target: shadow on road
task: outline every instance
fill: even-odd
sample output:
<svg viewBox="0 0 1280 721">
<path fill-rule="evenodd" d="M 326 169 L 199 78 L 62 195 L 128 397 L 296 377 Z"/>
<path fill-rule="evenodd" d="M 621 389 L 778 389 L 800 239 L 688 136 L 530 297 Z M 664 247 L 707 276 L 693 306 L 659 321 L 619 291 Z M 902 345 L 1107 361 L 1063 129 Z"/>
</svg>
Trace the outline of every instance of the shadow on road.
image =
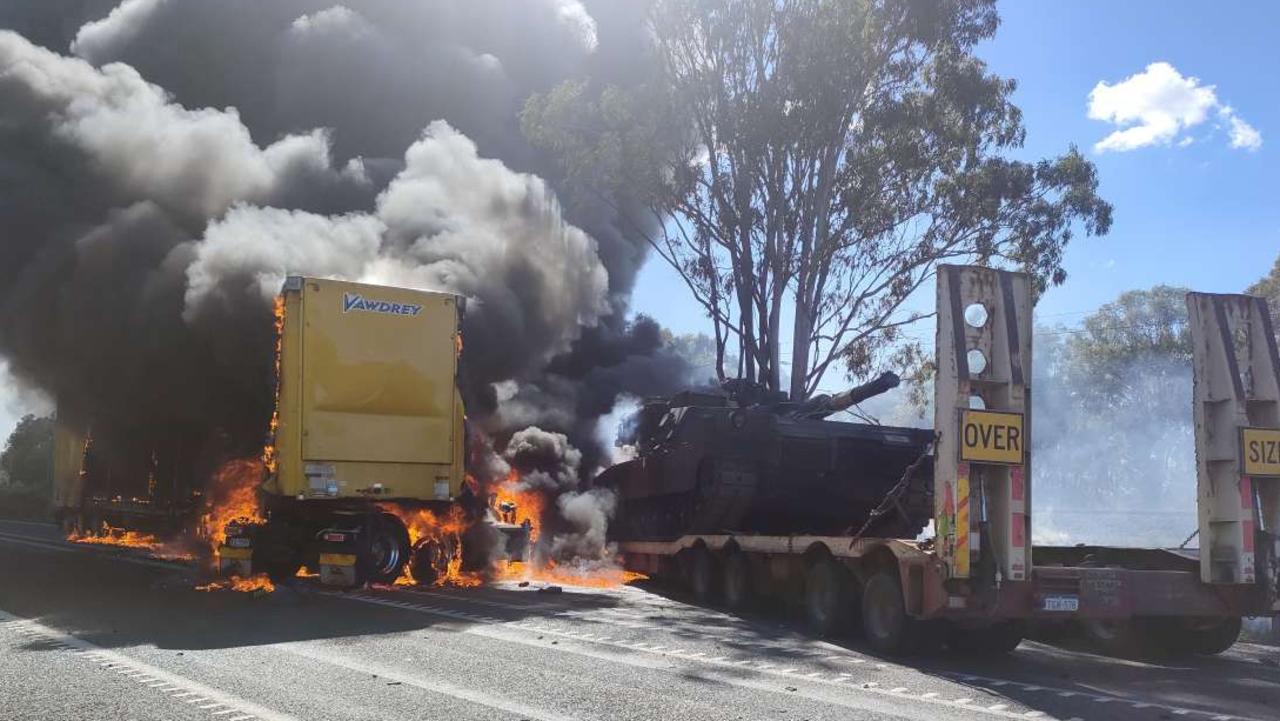
<svg viewBox="0 0 1280 721">
<path fill-rule="evenodd" d="M 756 653 L 764 650 L 782 662 L 803 660 L 837 674 L 852 670 L 849 664 L 838 660 L 816 660 L 805 649 L 820 641 L 884 663 L 905 666 L 920 673 L 969 686 L 992 705 L 1002 699 L 1053 715 L 1064 699 L 1075 697 L 1110 697 L 1114 700 L 1089 702 L 1099 710 L 1092 718 L 1134 719 L 1135 706 L 1114 699 L 1132 698 L 1148 703 L 1149 718 L 1180 718 L 1184 715 L 1158 706 L 1196 709 L 1208 713 L 1263 719 L 1276 717 L 1276 704 L 1280 697 L 1280 648 L 1241 643 L 1220 656 L 1140 660 L 1108 657 L 1081 641 L 1066 639 L 1052 644 L 1026 640 L 1009 656 L 962 656 L 938 648 L 907 658 L 879 655 L 853 633 L 820 640 L 806 633 L 795 614 L 776 606 L 731 616 L 715 610 L 692 606 L 665 619 L 670 634 L 706 637 L 706 629 L 731 630 L 733 638 L 723 643 L 726 648 Z M 691 603 L 686 594 L 653 581 L 644 588 L 672 602 Z M 870 680 L 875 680 L 874 664 L 855 665 Z M 797 637 L 810 641 L 806 644 L 795 643 Z"/>
<path fill-rule="evenodd" d="M 348 637 L 365 637 L 403 633 L 438 626 L 457 628 L 468 621 L 370 604 L 356 604 L 323 589 L 312 579 L 295 579 L 277 586 L 275 593 L 202 592 L 194 589 L 200 580 L 190 568 L 136 565 L 89 552 L 58 552 L 0 543 L 0 609 L 72 633 L 83 640 L 107 648 L 147 645 L 174 650 L 216 649 Z M 598 609 L 617 605 L 618 597 L 602 593 L 542 594 L 534 588 L 511 590 L 487 587 L 463 590 L 442 590 L 432 594 L 433 600 L 447 607 L 451 597 L 474 613 L 480 608 L 487 615 L 513 620 L 546 614 L 549 600 L 570 596 L 573 608 Z M 414 601 L 421 594 L 400 593 L 400 600 Z"/>
</svg>

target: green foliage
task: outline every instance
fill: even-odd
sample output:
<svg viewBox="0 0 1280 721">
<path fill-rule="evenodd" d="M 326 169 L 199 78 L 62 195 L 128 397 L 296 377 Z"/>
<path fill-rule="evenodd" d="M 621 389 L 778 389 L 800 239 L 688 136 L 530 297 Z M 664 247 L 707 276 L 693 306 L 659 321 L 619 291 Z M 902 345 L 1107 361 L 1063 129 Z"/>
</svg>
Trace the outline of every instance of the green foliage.
<svg viewBox="0 0 1280 721">
<path fill-rule="evenodd" d="M 11 485 L 45 491 L 51 489 L 53 480 L 53 422 L 51 418 L 38 418 L 32 415 L 26 415 L 20 421 L 9 437 L 0 458 L 0 470 L 5 471 Z"/>
<path fill-rule="evenodd" d="M 1132 401 L 1131 374 L 1135 366 L 1143 366 L 1147 376 L 1174 373 L 1181 375 L 1191 366 L 1192 347 L 1185 297 L 1189 289 L 1162 285 L 1148 290 L 1127 291 L 1086 318 L 1079 330 L 1067 333 L 1065 346 L 1057 357 L 1061 364 L 1060 371 L 1075 391 L 1095 405 L 1113 405 L 1118 402 Z"/>
<path fill-rule="evenodd" d="M 1280 258 L 1278 258 L 1269 273 L 1246 290 L 1246 294 L 1261 296 L 1267 299 L 1268 304 L 1273 319 L 1273 323 L 1280 322 Z"/>
<path fill-rule="evenodd" d="M 834 361 L 855 377 L 871 374 L 903 340 L 897 329 L 920 318 L 902 311 L 903 303 L 946 262 L 971 262 L 1027 270 L 1042 288 L 1065 281 L 1062 252 L 1077 230 L 1101 236 L 1110 230 L 1112 207 L 1098 196 L 1096 168 L 1073 147 L 1060 157 L 1027 163 L 1007 157 L 1025 139 L 1021 111 L 1010 101 L 1016 83 L 990 73 L 972 49 L 995 32 L 999 20 L 991 0 L 654 0 L 649 17 L 653 47 L 646 80 L 628 88 L 595 87 L 589 79 L 567 83 L 529 100 L 522 117 L 525 134 L 561 159 L 574 191 L 608 196 L 665 261 L 677 270 L 714 324 L 718 363 L 724 369 L 725 345 L 735 341 L 746 377 L 780 389 L 782 365 L 790 365 L 792 396 L 809 396 Z M 794 317 L 790 364 L 780 358 L 782 317 Z"/>
</svg>

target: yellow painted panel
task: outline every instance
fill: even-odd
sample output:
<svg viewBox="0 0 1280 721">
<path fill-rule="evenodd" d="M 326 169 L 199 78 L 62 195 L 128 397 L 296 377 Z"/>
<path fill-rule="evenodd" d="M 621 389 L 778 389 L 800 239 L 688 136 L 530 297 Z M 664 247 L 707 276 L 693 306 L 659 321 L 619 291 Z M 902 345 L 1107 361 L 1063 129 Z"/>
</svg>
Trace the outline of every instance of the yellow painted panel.
<svg viewBox="0 0 1280 721">
<path fill-rule="evenodd" d="M 368 497 L 446 500 L 459 494 L 463 479 L 463 410 L 456 387 L 459 299 L 453 295 L 317 279 L 291 279 L 285 290 L 284 340 L 282 345 L 279 426 L 275 435 L 279 469 L 266 485 L 268 492 L 303 498 Z"/>
<path fill-rule="evenodd" d="M 955 556 L 953 560 L 953 575 L 958 578 L 968 578 L 970 574 L 970 533 L 969 482 L 967 465 L 961 464 L 961 470 L 956 480 L 955 551 Z"/>
<path fill-rule="evenodd" d="M 356 562 L 356 556 L 353 554 L 319 554 L 319 565 L 324 566 L 353 566 Z"/>
<path fill-rule="evenodd" d="M 305 428 L 303 455 L 306 460 L 385 462 L 400 463 L 450 463 L 453 449 L 452 425 L 458 315 L 455 296 L 330 281 L 306 280 L 303 295 L 303 420 Z"/>
<path fill-rule="evenodd" d="M 960 424 L 960 461 L 1005 464 L 1023 464 L 1026 438 L 1023 429 L 1023 415 L 1018 413 L 970 410 L 962 410 Z"/>
<path fill-rule="evenodd" d="M 85 436 L 59 419 L 54 425 L 53 448 L 53 494 L 54 506 L 59 509 L 80 508 L 83 492 L 83 480 L 81 476 L 85 446 Z"/>
<path fill-rule="evenodd" d="M 1241 443 L 1243 474 L 1251 476 L 1280 476 L 1280 429 L 1241 428 Z"/>
</svg>

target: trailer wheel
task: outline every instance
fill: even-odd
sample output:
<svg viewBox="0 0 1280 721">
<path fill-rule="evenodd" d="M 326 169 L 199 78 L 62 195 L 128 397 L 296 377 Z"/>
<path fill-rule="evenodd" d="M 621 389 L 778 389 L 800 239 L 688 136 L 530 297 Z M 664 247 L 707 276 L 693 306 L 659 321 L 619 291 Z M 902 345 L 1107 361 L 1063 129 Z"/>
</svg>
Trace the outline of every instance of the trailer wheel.
<svg viewBox="0 0 1280 721">
<path fill-rule="evenodd" d="M 453 542 L 447 538 L 441 541 L 427 540 L 422 541 L 414 548 L 410 568 L 411 574 L 415 583 L 421 586 L 433 586 L 447 570 L 448 563 L 454 553 Z"/>
<path fill-rule="evenodd" d="M 379 513 L 370 516 L 368 520 L 368 538 L 362 549 L 363 562 L 366 568 L 365 580 L 376 583 L 393 583 L 402 573 L 410 558 L 410 547 L 408 531 L 400 520 L 391 514 Z"/>
<path fill-rule="evenodd" d="M 850 603 L 852 595 L 850 591 L 851 581 L 847 570 L 832 559 L 822 558 L 811 565 L 805 576 L 804 603 L 807 624 L 811 632 L 820 636 L 830 636 L 844 630 L 849 619 Z"/>
<path fill-rule="evenodd" d="M 751 570 L 749 561 L 743 552 L 735 550 L 730 552 L 723 562 L 724 579 L 723 588 L 724 603 L 727 609 L 734 611 L 739 611 L 748 607 L 752 600 Z"/>
<path fill-rule="evenodd" d="M 1242 626 L 1242 620 L 1236 616 L 1227 618 L 1196 618 L 1175 621 L 1177 627 L 1164 637 L 1175 646 L 1170 649 L 1176 653 L 1200 655 L 1217 655 L 1231 648 L 1237 642 Z"/>
<path fill-rule="evenodd" d="M 952 623 L 947 628 L 947 646 L 952 652 L 976 656 L 995 656 L 1010 653 L 1020 644 L 1025 635 L 1025 627 L 1018 621 L 1004 621 L 980 627 L 970 627 Z"/>
<path fill-rule="evenodd" d="M 1081 622 L 1081 628 L 1086 639 L 1107 655 L 1118 657 L 1138 657 L 1150 655 L 1151 651 L 1149 640 L 1150 634 L 1141 633 L 1135 618 L 1110 620 L 1089 619 Z"/>
<path fill-rule="evenodd" d="M 697 602 L 701 604 L 710 604 L 717 600 L 719 593 L 717 572 L 715 559 L 709 550 L 701 545 L 691 550 L 688 565 L 688 580 L 690 591 Z"/>
<path fill-rule="evenodd" d="M 869 643 L 876 651 L 891 655 L 907 654 L 916 650 L 920 641 L 918 623 L 907 614 L 900 581 L 895 573 L 880 570 L 869 578 L 863 590 L 861 605 L 861 613 L 864 633 Z"/>
</svg>

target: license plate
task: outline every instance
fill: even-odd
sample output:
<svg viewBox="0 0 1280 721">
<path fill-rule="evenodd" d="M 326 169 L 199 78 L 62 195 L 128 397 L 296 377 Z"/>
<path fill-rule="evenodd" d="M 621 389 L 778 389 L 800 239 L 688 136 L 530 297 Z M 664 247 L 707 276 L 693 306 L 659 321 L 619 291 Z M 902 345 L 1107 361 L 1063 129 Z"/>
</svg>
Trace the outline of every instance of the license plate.
<svg viewBox="0 0 1280 721">
<path fill-rule="evenodd" d="M 251 540 L 247 537 L 232 537 L 227 539 L 227 545 L 236 548 L 246 548 L 251 547 Z"/>
<path fill-rule="evenodd" d="M 1078 597 L 1072 596 L 1050 596 L 1042 598 L 1042 611 L 1055 612 L 1075 612 L 1079 610 L 1079 601 Z"/>
</svg>

